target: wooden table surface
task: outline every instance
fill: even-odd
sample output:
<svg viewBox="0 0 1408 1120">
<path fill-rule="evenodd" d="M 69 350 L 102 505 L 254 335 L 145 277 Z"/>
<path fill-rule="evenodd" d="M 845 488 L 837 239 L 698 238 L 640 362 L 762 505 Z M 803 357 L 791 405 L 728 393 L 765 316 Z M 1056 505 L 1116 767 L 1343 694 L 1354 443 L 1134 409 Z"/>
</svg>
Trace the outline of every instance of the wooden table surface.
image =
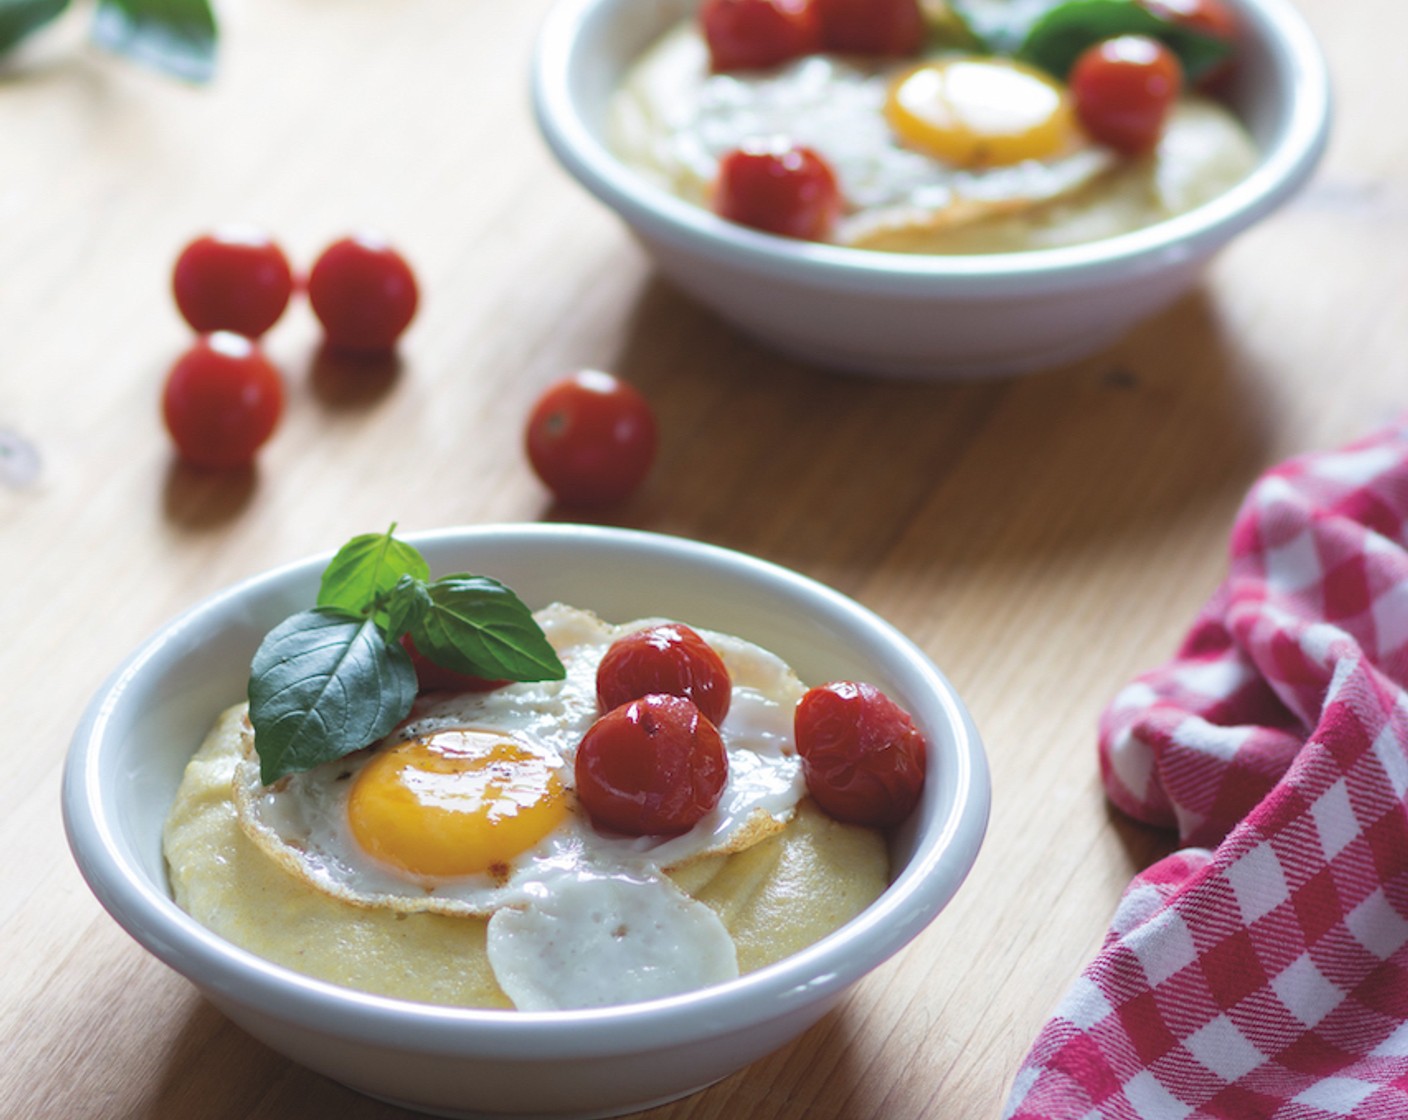
<svg viewBox="0 0 1408 1120">
<path fill-rule="evenodd" d="M 829 582 L 894 621 L 932 655 L 968 700 L 990 755 L 995 798 L 988 840 L 967 885 L 933 927 L 795 1044 L 696 1097 L 649 1114 L 667 1120 L 743 1117 L 994 1118 L 1024 1052 L 1068 983 L 1099 944 L 1123 884 L 1171 841 L 1111 813 L 1098 784 L 1094 731 L 1101 708 L 1128 677 L 1164 658 L 1223 571 L 1227 528 L 1247 484 L 1278 458 L 1354 438 L 1394 414 L 1408 387 L 1408 134 L 1394 115 L 1408 94 L 1399 48 L 1408 33 L 1408 9 L 1390 0 L 1298 0 L 1328 53 L 1337 92 L 1337 132 L 1314 182 L 1295 202 L 1222 254 L 1195 292 L 1102 356 L 1027 379 L 930 386 L 845 379 L 777 357 L 740 337 L 660 280 L 620 224 L 557 169 L 533 129 L 526 102 L 528 54 L 549 0 L 247 0 L 225 4 L 219 76 L 207 87 L 186 86 L 92 51 L 77 12 L 0 71 L 0 468 L 0 681 L 0 876 L 0 1116 L 379 1120 L 407 1115 L 301 1069 L 246 1036 L 128 938 L 90 897 L 66 850 L 57 803 L 62 760 L 81 707 L 127 650 L 170 616 L 226 584 L 397 521 L 406 532 L 461 523 L 561 519 L 519 452 L 520 424 L 539 389 L 569 369 L 598 365 L 631 378 L 656 404 L 663 453 L 645 489 L 606 520 L 740 548 Z M 324 244 L 354 228 L 381 228 L 417 266 L 425 298 L 395 367 L 350 376 L 322 357 L 309 308 L 297 304 L 266 339 L 290 389 L 283 423 L 252 473 L 203 475 L 176 464 L 157 416 L 164 371 L 190 338 L 167 294 L 172 259 L 190 236 L 233 220 L 265 225 L 305 267 Z"/>
</svg>

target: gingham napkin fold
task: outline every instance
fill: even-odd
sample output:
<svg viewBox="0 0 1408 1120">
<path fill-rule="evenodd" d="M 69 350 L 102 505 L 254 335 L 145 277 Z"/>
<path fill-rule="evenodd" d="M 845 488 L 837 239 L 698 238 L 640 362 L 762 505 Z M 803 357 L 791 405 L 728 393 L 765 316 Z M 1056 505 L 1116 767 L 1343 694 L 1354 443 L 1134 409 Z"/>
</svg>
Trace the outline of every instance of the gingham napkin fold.
<svg viewBox="0 0 1408 1120">
<path fill-rule="evenodd" d="M 1176 828 L 1184 848 L 1141 873 L 1125 891 L 1104 944 L 1042 1030 L 1016 1076 L 1003 1116 L 1012 1120 L 1408 1120 L 1408 423 L 1402 422 L 1341 450 L 1302 456 L 1267 472 L 1251 490 L 1234 524 L 1227 578 L 1199 615 L 1173 660 L 1119 692 L 1101 721 L 1100 760 L 1108 796 L 1123 811 L 1152 825 Z"/>
</svg>

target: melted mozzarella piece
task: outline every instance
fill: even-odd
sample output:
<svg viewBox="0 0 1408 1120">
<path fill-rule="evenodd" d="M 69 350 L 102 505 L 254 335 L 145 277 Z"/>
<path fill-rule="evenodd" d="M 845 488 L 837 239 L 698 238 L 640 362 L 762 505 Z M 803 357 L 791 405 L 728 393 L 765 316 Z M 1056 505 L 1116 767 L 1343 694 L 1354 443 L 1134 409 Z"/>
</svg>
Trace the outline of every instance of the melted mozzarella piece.
<svg viewBox="0 0 1408 1120">
<path fill-rule="evenodd" d="M 739 974 L 735 945 L 719 917 L 710 907 L 691 898 L 663 876 L 648 877 L 571 875 L 549 878 L 534 885 L 532 905 L 498 910 L 488 923 L 487 952 L 496 979 L 519 1011 L 543 1011 L 592 1008 L 665 997 L 733 979 Z"/>
</svg>

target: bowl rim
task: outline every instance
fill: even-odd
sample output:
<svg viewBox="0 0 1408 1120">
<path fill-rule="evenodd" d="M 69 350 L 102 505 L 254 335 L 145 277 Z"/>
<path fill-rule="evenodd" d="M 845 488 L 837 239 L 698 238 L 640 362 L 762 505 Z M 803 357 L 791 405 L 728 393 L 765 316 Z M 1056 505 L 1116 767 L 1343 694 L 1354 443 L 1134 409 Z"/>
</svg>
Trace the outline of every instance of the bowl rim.
<svg viewBox="0 0 1408 1120">
<path fill-rule="evenodd" d="M 1139 230 L 1084 244 L 1023 252 L 946 256 L 891 253 L 792 240 L 739 226 L 679 198 L 628 169 L 597 138 L 574 91 L 574 77 L 585 59 L 579 45 L 592 22 L 629 8 L 633 0 L 559 0 L 540 27 L 531 66 L 532 107 L 539 131 L 557 159 L 583 186 L 647 238 L 766 277 L 821 289 L 974 299 L 1104 285 L 1203 256 L 1284 203 L 1310 176 L 1328 143 L 1332 93 L 1325 59 L 1310 27 L 1288 0 L 1231 0 L 1267 46 L 1291 96 L 1273 140 L 1251 174 L 1229 190 L 1193 210 Z"/>
<path fill-rule="evenodd" d="M 424 1053 L 538 1061 L 601 1057 L 628 1049 L 654 1049 L 686 1044 L 784 1017 L 801 1006 L 837 994 L 906 945 L 942 910 L 969 873 L 986 830 L 991 794 L 987 765 L 976 727 L 952 685 L 917 646 L 889 623 L 844 594 L 791 569 L 717 545 L 647 531 L 567 524 L 503 523 L 399 534 L 421 549 L 448 542 L 461 547 L 486 538 L 635 550 L 714 565 L 825 605 L 828 611 L 888 640 L 937 697 L 955 741 L 953 771 L 945 777 L 958 788 L 950 811 L 883 895 L 849 923 L 806 949 L 726 984 L 653 1001 L 580 1011 L 536 1012 L 446 1007 L 364 993 L 301 975 L 226 942 L 191 918 L 136 864 L 120 841 L 101 777 L 114 718 L 125 696 L 179 635 L 244 601 L 322 570 L 332 551 L 273 568 L 209 596 L 159 628 L 111 674 L 87 706 L 74 732 L 65 762 L 61 798 L 64 829 L 78 869 L 101 904 L 134 939 L 225 1007 L 235 1005 L 318 1033 Z"/>
</svg>

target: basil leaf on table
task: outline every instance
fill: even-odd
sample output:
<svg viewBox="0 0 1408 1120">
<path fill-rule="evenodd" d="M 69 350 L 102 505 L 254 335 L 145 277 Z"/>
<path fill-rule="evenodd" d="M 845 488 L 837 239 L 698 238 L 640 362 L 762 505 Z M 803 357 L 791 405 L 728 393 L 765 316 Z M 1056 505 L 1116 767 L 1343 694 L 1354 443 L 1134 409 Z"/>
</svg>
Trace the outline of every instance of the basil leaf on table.
<svg viewBox="0 0 1408 1120">
<path fill-rule="evenodd" d="M 1066 0 L 1038 18 L 1015 53 L 1016 58 L 1064 79 L 1082 52 L 1102 40 L 1122 35 L 1142 35 L 1160 40 L 1179 58 L 1187 84 L 1193 85 L 1227 56 L 1231 48 L 1228 43 L 1175 24 L 1153 13 L 1135 0 Z"/>
<path fill-rule="evenodd" d="M 92 28 L 93 41 L 100 46 L 183 79 L 199 82 L 208 80 L 214 73 L 217 26 L 209 0 L 99 0 Z"/>
<path fill-rule="evenodd" d="M 410 657 L 399 644 L 390 642 L 372 619 L 353 617 L 324 607 L 292 615 L 268 633 L 253 658 L 249 688 L 250 719 L 260 760 L 262 781 L 267 785 L 286 774 L 307 769 L 364 747 L 389 733 L 408 714 L 417 693 L 417 678 Z"/>
<path fill-rule="evenodd" d="M 69 0 L 0 0 L 0 53 L 8 50 L 32 32 L 55 19 L 67 9 Z"/>
<path fill-rule="evenodd" d="M 461 573 L 442 577 L 427 585 L 425 608 L 410 620 L 409 632 L 418 650 L 432 661 L 448 669 L 486 678 L 525 681 L 563 679 L 566 670 L 527 608 L 509 588 L 492 578 Z"/>
</svg>

